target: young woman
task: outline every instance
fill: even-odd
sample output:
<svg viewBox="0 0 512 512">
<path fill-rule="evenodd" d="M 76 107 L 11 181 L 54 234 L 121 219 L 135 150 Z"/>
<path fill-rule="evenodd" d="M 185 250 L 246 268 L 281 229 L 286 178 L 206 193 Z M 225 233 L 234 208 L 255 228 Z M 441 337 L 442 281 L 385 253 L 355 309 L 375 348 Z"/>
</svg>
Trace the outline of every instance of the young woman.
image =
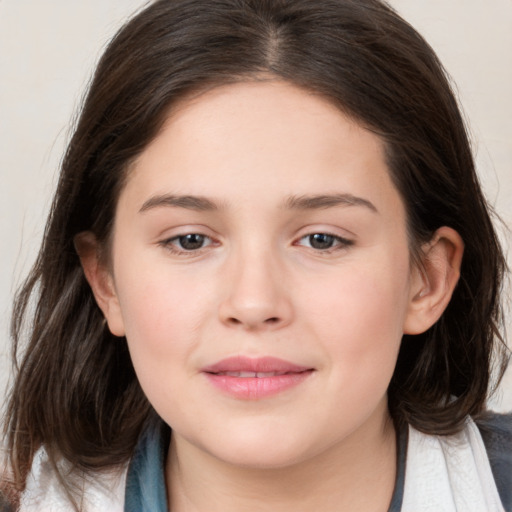
<svg viewBox="0 0 512 512">
<path fill-rule="evenodd" d="M 65 158 L 39 258 L 16 302 L 13 328 L 16 348 L 28 337 L 8 409 L 9 499 L 22 510 L 145 511 L 435 511 L 495 512 L 512 509 L 511 417 L 485 414 L 492 367 L 505 368 L 500 293 L 505 264 L 478 181 L 463 121 L 441 66 L 427 43 L 388 6 L 376 0 L 159 0 L 131 20 L 110 43 L 98 67 Z"/>
</svg>

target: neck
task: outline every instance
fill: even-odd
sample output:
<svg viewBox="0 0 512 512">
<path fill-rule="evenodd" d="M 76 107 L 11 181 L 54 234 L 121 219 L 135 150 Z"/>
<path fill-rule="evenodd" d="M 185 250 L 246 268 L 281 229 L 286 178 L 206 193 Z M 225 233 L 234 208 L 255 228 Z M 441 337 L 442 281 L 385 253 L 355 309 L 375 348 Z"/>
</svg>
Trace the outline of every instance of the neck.
<svg viewBox="0 0 512 512">
<path fill-rule="evenodd" d="M 344 510 L 372 512 L 387 512 L 392 497 L 396 475 L 396 439 L 394 427 L 387 414 L 385 419 L 362 432 L 358 431 L 327 451 L 305 461 L 281 468 L 259 469 L 235 466 L 206 453 L 173 433 L 167 461 L 166 472 L 169 504 L 171 512 L 227 512 L 243 510 L 249 512 L 268 510 L 275 512 L 304 512 L 314 510 L 326 512 Z"/>
</svg>

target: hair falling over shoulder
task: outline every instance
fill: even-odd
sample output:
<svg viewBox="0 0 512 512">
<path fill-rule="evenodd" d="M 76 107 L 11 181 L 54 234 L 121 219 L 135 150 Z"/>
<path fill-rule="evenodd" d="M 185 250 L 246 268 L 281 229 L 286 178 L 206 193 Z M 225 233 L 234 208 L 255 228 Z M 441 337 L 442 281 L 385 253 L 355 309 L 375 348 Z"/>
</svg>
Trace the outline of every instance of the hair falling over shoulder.
<svg viewBox="0 0 512 512">
<path fill-rule="evenodd" d="M 25 283 L 16 296 L 12 320 L 12 334 L 16 376 L 9 398 L 5 428 L 13 485 L 22 491 L 35 453 L 43 445 L 54 463 L 62 457 L 84 472 L 91 472 L 125 463 L 131 456 L 140 433 L 153 412 L 137 381 L 125 340 L 111 335 L 84 276 L 73 242 L 78 232 L 92 231 L 104 249 L 106 259 L 117 200 L 131 163 L 156 136 L 170 108 L 186 96 L 217 85 L 272 76 L 317 93 L 379 135 L 386 144 L 390 173 L 406 207 L 412 254 L 441 226 L 453 227 L 464 239 L 465 251 L 459 284 L 445 313 L 435 325 L 422 335 L 405 336 L 389 391 L 389 406 L 395 422 L 407 422 L 425 433 L 448 434 L 458 430 L 468 415 L 478 415 L 484 410 L 494 367 L 499 378 L 505 366 L 501 293 L 506 264 L 477 176 L 465 126 L 447 77 L 437 57 L 423 38 L 385 3 L 377 0 L 156 0 L 127 23 L 112 40 L 99 62 L 65 156 L 39 255 Z"/>
</svg>

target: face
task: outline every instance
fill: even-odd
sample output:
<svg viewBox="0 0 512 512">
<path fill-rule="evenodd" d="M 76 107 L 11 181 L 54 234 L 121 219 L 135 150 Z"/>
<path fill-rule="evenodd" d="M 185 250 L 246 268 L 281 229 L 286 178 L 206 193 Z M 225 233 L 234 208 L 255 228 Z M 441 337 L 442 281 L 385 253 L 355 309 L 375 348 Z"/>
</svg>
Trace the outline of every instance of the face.
<svg viewBox="0 0 512 512">
<path fill-rule="evenodd" d="M 386 395 L 414 292 L 404 206 L 390 178 L 381 141 L 323 99 L 283 82 L 272 81 L 221 86 L 179 106 L 170 116 L 162 130 L 133 165 L 117 206 L 112 245 L 112 298 L 106 315 L 113 333 L 126 336 L 140 385 L 158 413 L 173 429 L 175 440 L 225 461 L 246 466 L 281 467 L 308 459 L 381 428 L 387 417 Z"/>
</svg>

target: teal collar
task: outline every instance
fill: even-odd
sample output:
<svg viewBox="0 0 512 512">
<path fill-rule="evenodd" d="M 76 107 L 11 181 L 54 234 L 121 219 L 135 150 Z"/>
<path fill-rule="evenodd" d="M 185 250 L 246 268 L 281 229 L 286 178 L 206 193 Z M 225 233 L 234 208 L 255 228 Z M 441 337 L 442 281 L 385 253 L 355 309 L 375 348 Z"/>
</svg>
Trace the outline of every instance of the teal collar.
<svg viewBox="0 0 512 512">
<path fill-rule="evenodd" d="M 126 483 L 124 512 L 168 512 L 165 480 L 164 475 L 165 459 L 169 444 L 170 430 L 161 420 L 151 424 L 143 433 L 139 440 L 128 470 Z"/>
</svg>

